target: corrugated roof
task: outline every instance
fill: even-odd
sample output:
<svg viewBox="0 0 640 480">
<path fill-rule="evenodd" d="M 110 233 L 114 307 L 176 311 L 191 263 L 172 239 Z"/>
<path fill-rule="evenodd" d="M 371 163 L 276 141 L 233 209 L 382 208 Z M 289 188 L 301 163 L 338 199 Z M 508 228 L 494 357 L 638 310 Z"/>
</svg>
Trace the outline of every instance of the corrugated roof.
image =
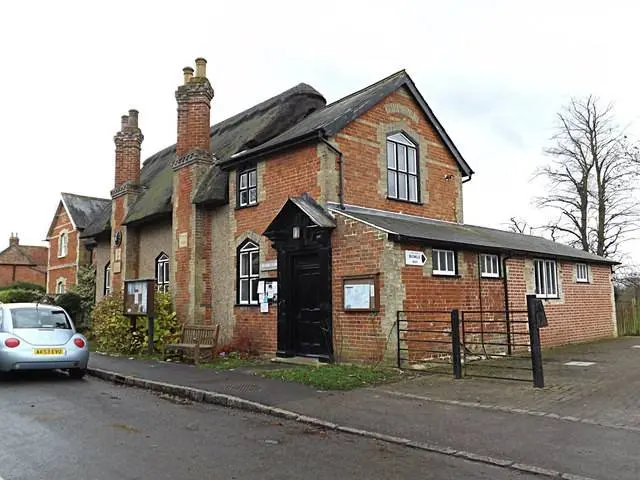
<svg viewBox="0 0 640 480">
<path fill-rule="evenodd" d="M 491 251 L 501 251 L 525 254 L 531 254 L 596 263 L 617 264 L 618 262 L 556 242 L 537 236 L 522 234 L 484 227 L 472 225 L 441 221 L 420 217 L 352 206 L 345 206 L 344 211 L 336 204 L 330 204 L 330 211 L 350 217 L 386 231 L 394 241 L 415 241 L 441 245 L 464 246 Z"/>
<path fill-rule="evenodd" d="M 232 163 L 245 159 L 266 154 L 282 146 L 293 143 L 302 139 L 311 139 L 316 134 L 331 136 L 343 129 L 346 125 L 366 112 L 390 94 L 402 87 L 406 87 L 420 106 L 457 162 L 459 167 L 466 176 L 470 176 L 474 173 L 462 156 L 426 102 L 405 70 L 402 70 L 378 82 L 328 105 L 324 108 L 315 112 L 283 133 L 267 142 L 224 161 L 223 163 Z"/>
</svg>

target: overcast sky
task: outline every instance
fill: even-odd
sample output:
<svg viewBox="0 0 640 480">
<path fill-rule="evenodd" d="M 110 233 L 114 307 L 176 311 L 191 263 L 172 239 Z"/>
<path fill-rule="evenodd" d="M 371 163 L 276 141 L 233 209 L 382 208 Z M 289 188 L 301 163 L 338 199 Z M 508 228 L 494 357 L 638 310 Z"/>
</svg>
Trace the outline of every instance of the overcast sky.
<svg viewBox="0 0 640 480">
<path fill-rule="evenodd" d="M 619 120 L 637 130 L 639 97 L 637 58 L 639 9 L 633 2 L 543 1 L 532 2 L 504 1 L 326 1 L 320 2 L 244 1 L 140 1 L 78 2 L 62 1 L 2 2 L 0 9 L 0 134 L 2 138 L 2 181 L 0 185 L 0 250 L 8 241 L 9 232 L 18 231 L 22 242 L 36 244 L 44 239 L 62 191 L 107 198 L 113 185 L 114 137 L 122 114 L 132 107 L 140 110 L 140 125 L 144 133 L 143 158 L 176 141 L 175 89 L 182 79 L 182 69 L 200 55 L 208 59 L 208 75 L 215 89 L 212 111 L 213 124 L 303 81 L 310 84 L 332 101 L 405 68 L 476 174 L 464 187 L 465 222 L 501 228 L 511 216 L 526 217 L 534 224 L 544 221 L 544 216 L 530 205 L 532 197 L 540 192 L 541 185 L 531 181 L 532 172 L 544 159 L 542 152 L 552 132 L 555 114 L 571 95 L 595 94 L 615 103 Z"/>
</svg>

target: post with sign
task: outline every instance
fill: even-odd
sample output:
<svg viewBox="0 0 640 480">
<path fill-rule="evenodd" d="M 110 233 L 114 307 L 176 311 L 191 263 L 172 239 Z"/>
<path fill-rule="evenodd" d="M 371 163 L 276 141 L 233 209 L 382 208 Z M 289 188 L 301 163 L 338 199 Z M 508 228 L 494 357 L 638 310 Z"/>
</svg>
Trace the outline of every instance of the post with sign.
<svg viewBox="0 0 640 480">
<path fill-rule="evenodd" d="M 148 320 L 148 351 L 151 355 L 154 350 L 154 319 L 155 315 L 154 306 L 155 279 L 137 279 L 135 280 L 125 280 L 124 285 L 124 309 L 123 314 L 128 317 L 134 322 L 137 317 L 146 316 Z"/>
</svg>

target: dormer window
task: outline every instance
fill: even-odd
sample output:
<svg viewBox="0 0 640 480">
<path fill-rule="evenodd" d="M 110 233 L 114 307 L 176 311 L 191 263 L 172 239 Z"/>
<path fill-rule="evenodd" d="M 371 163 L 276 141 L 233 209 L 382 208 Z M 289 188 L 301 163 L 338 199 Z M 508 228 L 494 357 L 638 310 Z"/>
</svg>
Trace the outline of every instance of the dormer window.
<svg viewBox="0 0 640 480">
<path fill-rule="evenodd" d="M 403 133 L 396 133 L 387 137 L 388 197 L 393 199 L 407 201 L 416 203 L 419 202 L 419 175 L 417 158 L 417 149 L 416 144 L 412 141 Z"/>
<path fill-rule="evenodd" d="M 255 166 L 241 171 L 238 176 L 238 207 L 244 207 L 257 204 L 257 170 Z"/>
</svg>

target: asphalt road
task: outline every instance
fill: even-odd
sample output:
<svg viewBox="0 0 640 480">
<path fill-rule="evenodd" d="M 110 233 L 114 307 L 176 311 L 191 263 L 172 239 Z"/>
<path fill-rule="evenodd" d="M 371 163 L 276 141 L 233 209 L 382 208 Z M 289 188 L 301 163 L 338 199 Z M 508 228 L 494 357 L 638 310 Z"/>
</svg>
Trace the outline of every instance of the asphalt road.
<svg viewBox="0 0 640 480">
<path fill-rule="evenodd" d="M 0 477 L 5 480 L 34 479 L 81 479 L 85 480 L 166 479 L 354 479 L 418 478 L 423 479 L 536 479 L 540 477 L 442 455 L 429 453 L 344 434 L 320 430 L 266 416 L 201 404 L 188 404 L 143 391 L 91 379 L 74 381 L 61 374 L 53 373 L 0 379 L 0 407 L 2 423 L 0 430 Z"/>
</svg>

